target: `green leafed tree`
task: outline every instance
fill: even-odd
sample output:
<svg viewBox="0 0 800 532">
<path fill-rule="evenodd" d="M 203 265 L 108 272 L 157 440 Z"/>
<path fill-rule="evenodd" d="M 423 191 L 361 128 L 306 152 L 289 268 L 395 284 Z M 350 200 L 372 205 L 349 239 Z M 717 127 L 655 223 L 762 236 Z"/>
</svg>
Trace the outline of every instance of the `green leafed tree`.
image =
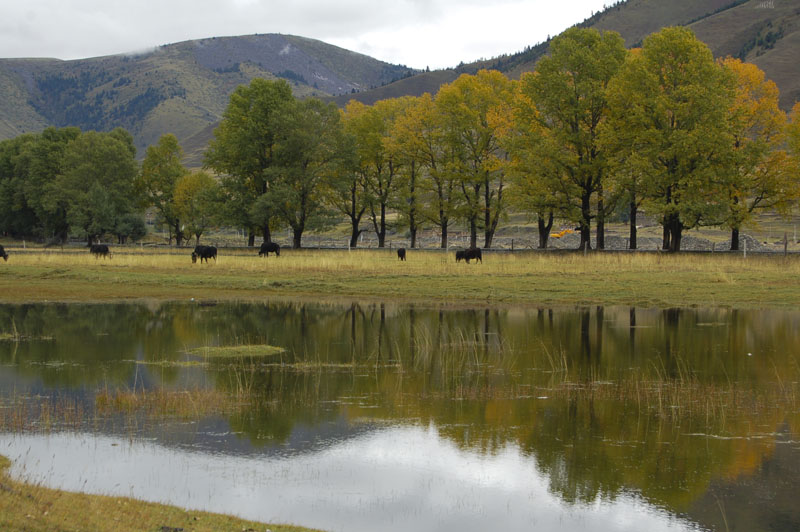
<svg viewBox="0 0 800 532">
<path fill-rule="evenodd" d="M 284 80 L 273 81 L 256 78 L 250 84 L 237 87 L 232 96 L 206 153 L 204 165 L 223 176 L 222 182 L 229 204 L 236 207 L 229 211 L 230 222 L 250 230 L 249 245 L 253 245 L 256 232 L 260 232 L 266 241 L 271 241 L 271 222 L 275 216 L 268 202 L 258 199 L 270 191 L 273 180 L 279 173 L 274 172 L 278 122 L 286 107 L 295 104 L 290 85 Z"/>
<path fill-rule="evenodd" d="M 184 232 L 195 237 L 195 243 L 199 244 L 202 234 L 210 227 L 214 225 L 219 211 L 220 193 L 219 186 L 216 180 L 205 171 L 197 171 L 186 174 L 179 178 L 175 186 L 173 198 L 173 209 L 176 215 L 182 222 Z"/>
<path fill-rule="evenodd" d="M 81 135 L 68 145 L 64 155 L 63 172 L 56 180 L 49 194 L 57 197 L 50 201 L 63 207 L 72 233 L 84 235 L 89 243 L 93 242 L 104 233 L 113 233 L 119 217 L 135 211 L 137 206 L 134 190 L 134 181 L 138 174 L 139 168 L 135 158 L 136 151 L 132 137 L 126 130 L 116 129 L 109 133 L 88 132 Z"/>
<path fill-rule="evenodd" d="M 621 67 L 627 54 L 623 39 L 615 32 L 600 33 L 596 30 L 573 27 L 551 41 L 549 55 L 540 61 L 533 76 L 526 76 L 521 82 L 521 91 L 536 105 L 538 125 L 545 130 L 549 141 L 548 148 L 541 153 L 547 168 L 557 172 L 556 192 L 564 201 L 564 214 L 580 226 L 580 249 L 590 248 L 591 221 L 597 217 L 597 248 L 604 248 L 604 221 L 606 210 L 604 199 L 604 181 L 609 173 L 607 153 L 601 147 L 598 140 L 600 129 L 608 114 L 607 92 L 609 83 Z M 597 201 L 593 207 L 593 196 Z"/>
<path fill-rule="evenodd" d="M 715 62 L 709 48 L 685 28 L 666 28 L 644 40 L 643 48 L 630 56 L 609 89 L 610 119 L 603 131 L 603 144 L 607 149 L 628 150 L 634 145 L 636 158 L 631 160 L 628 169 L 642 178 L 636 182 L 643 186 L 644 206 L 649 214 L 661 219 L 664 231 L 663 248 L 672 251 L 679 251 L 684 230 L 704 225 L 716 225 L 723 219 L 727 195 L 725 174 L 731 162 L 734 141 L 731 132 L 729 113 L 734 97 L 734 88 L 729 74 Z"/>
<path fill-rule="evenodd" d="M 187 174 L 187 169 L 182 165 L 183 152 L 176 137 L 171 134 L 165 134 L 159 140 L 157 144 L 147 148 L 145 157 L 142 163 L 141 175 L 136 181 L 136 189 L 144 207 L 151 207 L 155 209 L 159 222 L 165 224 L 168 228 L 171 242 L 173 235 L 178 246 L 182 244 L 184 237 L 181 220 L 176 211 L 174 197 L 176 186 L 179 180 Z"/>
<path fill-rule="evenodd" d="M 283 109 L 275 127 L 274 162 L 269 171 L 271 186 L 266 197 L 275 214 L 292 229 L 293 237 L 293 248 L 300 248 L 303 234 L 308 228 L 320 228 L 332 222 L 332 218 L 325 204 L 323 183 L 335 173 L 341 134 L 340 113 L 334 104 L 326 104 L 317 98 L 296 101 Z"/>
</svg>

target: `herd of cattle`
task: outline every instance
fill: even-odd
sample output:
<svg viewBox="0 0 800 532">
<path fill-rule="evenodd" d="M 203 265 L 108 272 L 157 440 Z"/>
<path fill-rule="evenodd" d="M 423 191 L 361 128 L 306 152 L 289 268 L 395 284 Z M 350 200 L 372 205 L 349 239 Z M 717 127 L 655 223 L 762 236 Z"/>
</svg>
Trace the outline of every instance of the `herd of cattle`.
<svg viewBox="0 0 800 532">
<path fill-rule="evenodd" d="M 208 259 L 213 258 L 216 263 L 217 253 L 217 248 L 214 246 L 196 245 L 191 255 L 192 263 L 196 263 L 199 257 L 201 264 L 204 260 L 208 264 Z M 457 263 L 463 260 L 468 264 L 473 259 L 482 263 L 482 253 L 480 248 L 470 248 L 465 250 L 459 250 L 455 252 L 455 258 Z M 97 258 L 103 257 L 104 259 L 112 257 L 108 245 L 104 244 L 92 244 L 89 249 L 90 253 Z M 268 257 L 270 252 L 280 257 L 280 247 L 277 243 L 271 242 L 264 242 L 261 245 L 258 255 Z M 406 248 L 397 248 L 397 256 L 400 261 L 406 261 Z M 8 259 L 8 254 L 0 244 L 0 255 L 6 262 Z"/>
</svg>

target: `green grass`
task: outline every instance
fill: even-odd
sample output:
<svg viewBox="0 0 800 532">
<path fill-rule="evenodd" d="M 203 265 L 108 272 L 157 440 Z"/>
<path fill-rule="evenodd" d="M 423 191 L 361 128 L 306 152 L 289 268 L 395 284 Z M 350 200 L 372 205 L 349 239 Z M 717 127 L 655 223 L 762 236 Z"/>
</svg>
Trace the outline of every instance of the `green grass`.
<svg viewBox="0 0 800 532">
<path fill-rule="evenodd" d="M 229 358 L 236 358 L 271 357 L 281 353 L 285 350 L 278 347 L 266 345 L 237 345 L 233 346 L 205 346 L 187 351 L 190 354 L 202 357 L 206 359 Z"/>
<path fill-rule="evenodd" d="M 407 262 L 399 262 L 391 250 L 326 251 L 306 250 L 285 250 L 280 257 L 259 258 L 254 251 L 229 251 L 221 248 L 217 263 L 192 264 L 188 255 L 136 248 L 118 248 L 110 260 L 94 259 L 87 253 L 52 251 L 34 251 L 13 254 L 9 262 L 0 264 L 0 302 L 71 301 L 107 301 L 124 299 L 189 300 L 262 299 L 266 297 L 374 299 L 420 301 L 439 303 L 561 305 L 718 306 L 746 308 L 793 307 L 800 298 L 800 260 L 796 256 L 707 254 L 613 253 L 486 253 L 482 264 L 455 263 L 452 253 L 409 250 Z"/>
</svg>

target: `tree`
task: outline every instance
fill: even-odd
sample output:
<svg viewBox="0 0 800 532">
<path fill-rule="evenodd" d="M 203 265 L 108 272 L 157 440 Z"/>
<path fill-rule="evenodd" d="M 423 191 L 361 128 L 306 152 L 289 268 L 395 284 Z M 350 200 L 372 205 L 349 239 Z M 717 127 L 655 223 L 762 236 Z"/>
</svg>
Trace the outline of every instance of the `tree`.
<svg viewBox="0 0 800 532">
<path fill-rule="evenodd" d="M 457 175 L 452 169 L 453 152 L 448 150 L 444 141 L 444 134 L 441 124 L 441 115 L 430 94 L 426 93 L 411 102 L 396 121 L 393 135 L 401 153 L 408 159 L 417 162 L 420 166 L 420 216 L 432 222 L 440 231 L 440 247 L 445 250 L 448 245 L 448 230 L 458 211 L 458 200 Z"/>
<path fill-rule="evenodd" d="M 552 165 L 552 160 L 541 155 L 549 150 L 555 149 L 549 136 L 548 129 L 541 126 L 537 110 L 530 97 L 521 91 L 521 84 L 516 84 L 510 118 L 499 132 L 501 145 L 509 155 L 506 171 L 510 178 L 511 188 L 510 203 L 537 222 L 538 230 L 538 248 L 547 249 L 549 236 L 554 220 L 554 214 L 559 208 L 559 201 L 556 193 L 559 176 L 559 169 Z M 534 74 L 523 74 L 527 76 Z"/>
<path fill-rule="evenodd" d="M 396 200 L 393 205 L 399 214 L 398 225 L 408 227 L 411 249 L 417 247 L 417 234 L 422 222 L 421 209 L 421 187 L 422 173 L 425 167 L 422 154 L 415 148 L 415 143 L 409 136 L 413 130 L 406 127 L 408 118 L 413 112 L 418 99 L 410 96 L 401 98 L 400 107 L 401 111 L 397 116 L 389 137 L 388 142 L 391 152 L 396 153 L 400 163 Z M 401 125 L 405 120 L 406 126 Z"/>
<path fill-rule="evenodd" d="M 725 223 L 731 230 L 731 250 L 739 250 L 739 229 L 750 220 L 755 211 L 768 209 L 787 214 L 796 196 L 796 187 L 790 186 L 794 176 L 790 170 L 788 154 L 782 148 L 786 140 L 786 116 L 779 107 L 779 91 L 774 82 L 765 79 L 765 74 L 756 66 L 731 57 L 721 61 L 722 67 L 729 71 L 735 86 L 735 96 L 729 112 L 733 138 L 733 157 L 729 168 L 728 181 L 729 202 Z"/>
<path fill-rule="evenodd" d="M 0 215 L 0 229 L 15 236 L 56 238 L 62 241 L 67 238 L 68 228 L 64 203 L 60 201 L 61 193 L 55 185 L 57 176 L 61 174 L 64 160 L 64 154 L 68 144 L 80 136 L 80 130 L 74 127 L 58 129 L 50 127 L 39 134 L 26 134 L 0 143 L 0 200 L 5 207 Z"/>
<path fill-rule="evenodd" d="M 679 251 L 683 231 L 702 225 L 719 223 L 724 206 L 723 197 L 727 196 L 722 175 L 730 161 L 733 138 L 730 132 L 729 111 L 733 101 L 733 85 L 728 74 L 714 60 L 710 50 L 686 28 L 666 28 L 644 40 L 642 51 L 631 55 L 609 88 L 610 118 L 603 131 L 603 145 L 625 150 L 635 145 L 637 157 L 629 168 L 645 178 L 645 206 L 650 214 L 661 218 L 664 229 L 664 249 Z"/>
<path fill-rule="evenodd" d="M 357 247 L 358 239 L 362 231 L 360 227 L 361 221 L 368 207 L 368 193 L 364 176 L 360 170 L 356 160 L 355 143 L 355 137 L 350 132 L 350 127 L 348 120 L 353 116 L 343 112 L 341 114 L 342 132 L 337 150 L 338 156 L 330 171 L 329 178 L 323 182 L 323 192 L 327 203 L 347 217 L 351 227 L 349 243 L 350 248 Z"/>
<path fill-rule="evenodd" d="M 182 164 L 183 152 L 176 137 L 172 134 L 166 134 L 161 137 L 156 145 L 148 147 L 143 161 L 141 174 L 136 183 L 136 189 L 142 199 L 143 207 L 153 207 L 156 211 L 159 220 L 168 227 L 171 242 L 173 234 L 177 246 L 181 246 L 183 239 L 183 233 L 181 227 L 181 221 L 175 209 L 174 195 L 176 186 L 179 180 L 186 175 L 188 171 Z"/>
<path fill-rule="evenodd" d="M 135 158 L 136 151 L 132 136 L 125 130 L 118 128 L 109 133 L 88 132 L 82 134 L 68 145 L 64 154 L 63 172 L 56 180 L 53 188 L 60 198 L 57 202 L 64 208 L 71 231 L 85 235 L 89 243 L 94 242 L 101 234 L 113 232 L 118 218 L 123 215 L 135 211 L 134 181 L 139 171 Z"/>
<path fill-rule="evenodd" d="M 605 211 L 603 182 L 608 172 L 607 155 L 598 142 L 599 131 L 608 114 L 608 103 L 606 97 L 609 82 L 622 65 L 627 54 L 623 39 L 615 32 L 600 33 L 596 30 L 572 27 L 550 42 L 550 56 L 542 58 L 536 69 L 536 75 L 526 77 L 521 81 L 522 91 L 535 105 L 539 112 L 538 121 L 548 134 L 550 149 L 540 154 L 547 160 L 547 166 L 558 170 L 558 192 L 568 203 L 564 203 L 563 214 L 580 224 L 580 249 L 590 248 L 591 219 L 598 216 L 597 248 L 604 248 L 604 217 Z M 592 197 L 597 194 L 597 215 L 592 212 Z"/>
<path fill-rule="evenodd" d="M 333 171 L 338 154 L 336 149 L 340 144 L 340 117 L 338 109 L 333 103 L 326 104 L 317 98 L 309 98 L 285 107 L 276 122 L 274 152 L 274 163 L 270 170 L 272 186 L 267 196 L 275 212 L 293 230 L 293 248 L 300 248 L 303 233 L 309 227 L 323 227 L 330 219 L 323 203 L 322 183 Z"/>
<path fill-rule="evenodd" d="M 182 176 L 176 183 L 173 198 L 173 210 L 178 218 L 184 221 L 186 234 L 195 235 L 195 244 L 199 244 L 201 235 L 212 225 L 217 217 L 219 201 L 219 186 L 216 180 L 206 172 L 196 171 Z"/>
<path fill-rule="evenodd" d="M 234 215 L 233 222 L 249 229 L 250 235 L 248 244 L 253 246 L 255 233 L 260 230 L 266 242 L 271 241 L 270 224 L 273 217 L 269 203 L 264 201 L 259 202 L 257 211 L 253 208 L 257 200 L 268 192 L 276 173 L 271 171 L 275 163 L 274 154 L 277 120 L 285 107 L 294 103 L 290 85 L 284 80 L 269 81 L 257 77 L 247 86 L 239 86 L 232 94 L 219 126 L 215 129 L 214 136 L 205 155 L 204 166 L 226 176 L 222 182 L 231 205 L 237 206 L 230 214 Z"/>
<path fill-rule="evenodd" d="M 401 162 L 397 152 L 389 140 L 395 121 L 402 111 L 400 100 L 391 99 L 377 102 L 371 107 L 356 101 L 351 101 L 346 108 L 348 131 L 355 139 L 357 165 L 366 185 L 368 205 L 368 215 L 378 240 L 378 247 L 384 247 L 387 228 L 387 208 L 394 199 L 398 186 L 397 177 Z"/>
<path fill-rule="evenodd" d="M 445 131 L 444 141 L 448 144 L 447 149 L 457 156 L 453 158 L 454 167 L 450 168 L 460 176 L 459 187 L 463 195 L 464 207 L 462 214 L 470 229 L 470 247 L 477 247 L 477 228 L 484 228 L 484 247 L 490 247 L 498 222 L 505 209 L 503 193 L 505 187 L 503 166 L 500 162 L 504 156 L 499 147 L 496 122 L 490 118 L 509 113 L 511 96 L 511 82 L 505 75 L 496 71 L 481 70 L 474 76 L 464 74 L 452 83 L 441 87 L 436 97 L 436 104 Z"/>
</svg>

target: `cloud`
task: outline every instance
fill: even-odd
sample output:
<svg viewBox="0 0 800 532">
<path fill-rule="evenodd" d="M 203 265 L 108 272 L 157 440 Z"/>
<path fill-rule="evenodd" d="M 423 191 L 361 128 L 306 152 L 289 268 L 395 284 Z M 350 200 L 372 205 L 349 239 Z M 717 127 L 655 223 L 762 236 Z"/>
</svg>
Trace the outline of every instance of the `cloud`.
<svg viewBox="0 0 800 532">
<path fill-rule="evenodd" d="M 216 36 L 267 33 L 293 34 L 318 39 L 384 60 L 420 68 L 454 66 L 459 62 L 514 52 L 545 39 L 548 34 L 554 35 L 602 7 L 603 0 L 575 0 L 568 10 L 553 9 L 552 3 L 541 0 L 398 0 L 385 4 L 367 0 L 341 0 L 335 3 L 317 0 L 282 2 L 271 0 L 144 0 L 136 2 L 109 2 L 105 0 L 29 0 L 25 2 L 5 2 L 0 11 L 0 57 L 55 57 L 69 59 L 129 52 L 185 40 Z"/>
</svg>

